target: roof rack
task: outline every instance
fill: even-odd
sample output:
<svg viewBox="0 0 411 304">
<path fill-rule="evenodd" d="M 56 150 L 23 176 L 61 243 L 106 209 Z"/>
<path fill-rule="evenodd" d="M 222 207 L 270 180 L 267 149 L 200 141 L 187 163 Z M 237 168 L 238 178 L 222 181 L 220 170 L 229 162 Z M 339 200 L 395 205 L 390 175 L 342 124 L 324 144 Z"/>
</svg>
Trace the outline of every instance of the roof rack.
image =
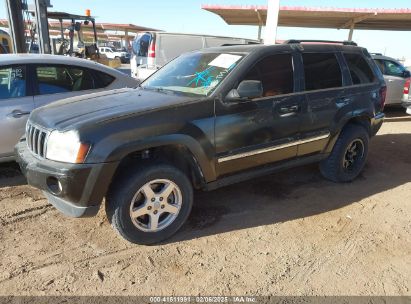
<svg viewBox="0 0 411 304">
<path fill-rule="evenodd" d="M 221 45 L 221 47 L 228 46 L 235 46 L 250 45 L 258 45 L 262 43 L 251 41 L 249 41 L 245 43 L 226 43 Z"/>
<path fill-rule="evenodd" d="M 370 55 L 380 56 L 384 56 L 383 55 L 382 53 L 370 53 Z"/>
<path fill-rule="evenodd" d="M 339 44 L 353 46 L 358 46 L 357 43 L 356 43 L 352 41 L 339 41 L 321 40 L 298 40 L 292 39 L 284 42 L 284 44 L 291 44 L 310 43 L 322 43 Z"/>
</svg>

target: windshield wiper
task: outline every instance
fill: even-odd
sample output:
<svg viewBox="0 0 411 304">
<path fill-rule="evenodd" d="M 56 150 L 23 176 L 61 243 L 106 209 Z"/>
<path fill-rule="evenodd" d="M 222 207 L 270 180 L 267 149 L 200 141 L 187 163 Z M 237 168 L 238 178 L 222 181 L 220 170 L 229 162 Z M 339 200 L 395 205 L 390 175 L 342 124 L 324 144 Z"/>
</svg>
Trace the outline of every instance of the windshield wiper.
<svg viewBox="0 0 411 304">
<path fill-rule="evenodd" d="M 175 95 L 176 93 L 175 91 L 168 89 L 166 89 L 162 87 L 149 87 L 149 89 L 159 92 L 167 94 L 171 93 L 171 94 Z"/>
</svg>

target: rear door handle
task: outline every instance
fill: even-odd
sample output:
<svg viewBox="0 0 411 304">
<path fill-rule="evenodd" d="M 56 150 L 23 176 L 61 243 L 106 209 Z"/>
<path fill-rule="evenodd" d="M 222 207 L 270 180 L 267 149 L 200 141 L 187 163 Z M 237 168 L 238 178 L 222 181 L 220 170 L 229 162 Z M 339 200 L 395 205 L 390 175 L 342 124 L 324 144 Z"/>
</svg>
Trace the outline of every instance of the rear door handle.
<svg viewBox="0 0 411 304">
<path fill-rule="evenodd" d="M 14 118 L 19 118 L 30 114 L 30 111 L 23 111 L 19 110 L 15 110 L 13 111 L 7 115 L 7 117 Z"/>
<path fill-rule="evenodd" d="M 289 116 L 290 114 L 294 114 L 298 112 L 299 110 L 299 106 L 297 105 L 293 105 L 291 106 L 281 107 L 279 110 L 280 115 L 283 116 Z"/>
</svg>

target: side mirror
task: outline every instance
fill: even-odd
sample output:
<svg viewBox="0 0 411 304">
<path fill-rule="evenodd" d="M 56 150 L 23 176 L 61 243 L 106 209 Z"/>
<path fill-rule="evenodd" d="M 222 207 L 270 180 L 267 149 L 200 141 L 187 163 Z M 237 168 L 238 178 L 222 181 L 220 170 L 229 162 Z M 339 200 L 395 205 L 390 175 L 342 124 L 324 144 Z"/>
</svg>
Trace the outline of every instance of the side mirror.
<svg viewBox="0 0 411 304">
<path fill-rule="evenodd" d="M 406 78 L 410 78 L 411 76 L 411 72 L 407 70 L 406 69 L 403 73 L 403 77 Z"/>
<path fill-rule="evenodd" d="M 243 80 L 236 89 L 232 89 L 227 95 L 225 100 L 231 102 L 238 102 L 250 100 L 250 99 L 262 97 L 263 93 L 263 89 L 261 81 L 255 80 Z"/>
</svg>

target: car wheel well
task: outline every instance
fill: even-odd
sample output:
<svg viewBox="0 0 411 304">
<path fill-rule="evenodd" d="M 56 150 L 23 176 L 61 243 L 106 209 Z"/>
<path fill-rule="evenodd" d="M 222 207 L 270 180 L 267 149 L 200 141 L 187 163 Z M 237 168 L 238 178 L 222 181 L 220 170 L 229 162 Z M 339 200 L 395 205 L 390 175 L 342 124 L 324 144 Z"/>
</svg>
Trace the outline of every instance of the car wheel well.
<svg viewBox="0 0 411 304">
<path fill-rule="evenodd" d="M 349 120 L 344 127 L 344 128 L 348 125 L 358 125 L 364 127 L 370 137 L 371 135 L 371 123 L 370 118 L 369 118 L 366 116 L 356 116 L 358 117 L 354 117 Z"/>
<path fill-rule="evenodd" d="M 200 166 L 197 161 L 197 160 L 188 148 L 179 144 L 169 145 L 150 148 L 132 152 L 125 156 L 121 161 L 113 177 L 113 181 L 118 179 L 130 170 L 150 164 L 155 163 L 166 163 L 175 167 L 185 173 L 192 183 L 194 188 L 199 189 L 203 187 L 205 183 L 204 177 Z"/>
</svg>

